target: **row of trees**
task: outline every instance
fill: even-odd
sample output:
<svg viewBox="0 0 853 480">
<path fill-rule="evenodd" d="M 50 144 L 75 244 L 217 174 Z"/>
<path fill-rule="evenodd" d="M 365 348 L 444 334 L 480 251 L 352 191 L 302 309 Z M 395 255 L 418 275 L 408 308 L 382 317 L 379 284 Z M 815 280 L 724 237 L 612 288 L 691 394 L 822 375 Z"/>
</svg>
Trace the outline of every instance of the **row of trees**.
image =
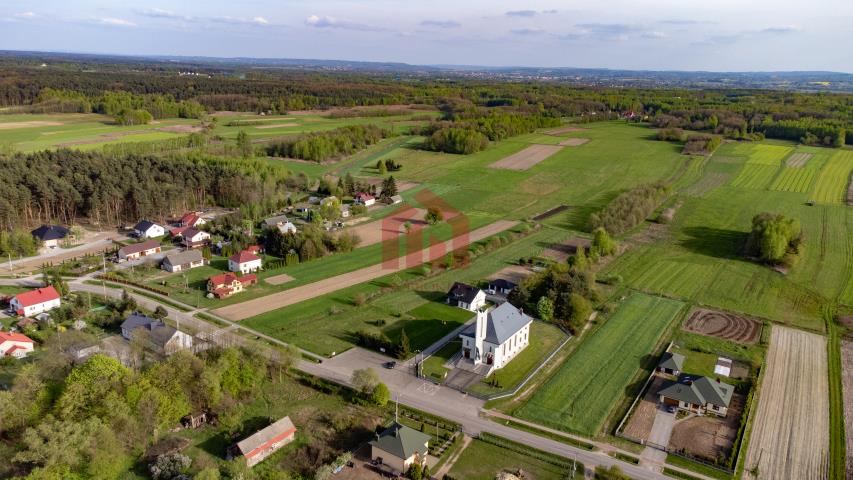
<svg viewBox="0 0 853 480">
<path fill-rule="evenodd" d="M 116 156 L 72 150 L 56 150 L 0 157 L 0 206 L 0 225 L 9 230 L 25 225 L 30 226 L 56 221 L 68 224 L 81 215 L 96 223 L 111 224 L 136 221 L 142 218 L 166 218 L 178 213 L 209 205 L 236 207 L 250 203 L 282 203 L 287 189 L 287 172 L 260 162 L 217 158 L 200 154 L 173 155 L 169 157 L 132 155 Z"/>
<path fill-rule="evenodd" d="M 668 188 L 659 184 L 652 185 L 641 185 L 621 194 L 600 211 L 590 215 L 589 224 L 592 229 L 602 228 L 607 231 L 617 235 L 632 229 L 646 219 L 660 204 L 665 198 L 668 192 Z"/>
<path fill-rule="evenodd" d="M 304 225 L 297 233 L 283 233 L 276 229 L 270 229 L 265 232 L 262 240 L 267 252 L 284 259 L 290 254 L 297 254 L 300 262 L 309 261 L 336 252 L 347 252 L 352 250 L 359 244 L 360 240 L 356 235 L 349 232 L 343 232 L 339 234 L 334 234 L 324 230 L 315 223 Z"/>
<path fill-rule="evenodd" d="M 305 134 L 295 139 L 272 143 L 266 146 L 266 154 L 270 156 L 294 158 L 318 162 L 352 154 L 378 142 L 390 134 L 387 130 L 374 125 L 351 125 L 324 132 Z"/>
<path fill-rule="evenodd" d="M 509 137 L 531 132 L 539 128 L 554 126 L 558 126 L 561 121 L 559 117 L 551 117 L 540 114 L 529 114 L 517 112 L 484 112 L 480 108 L 471 114 L 445 113 L 450 120 L 435 122 L 419 129 L 415 132 L 428 137 L 423 146 L 429 150 L 460 154 L 470 154 L 485 149 L 490 141 L 498 141 Z"/>
<path fill-rule="evenodd" d="M 105 90 L 100 95 L 91 96 L 75 89 L 56 89 L 47 87 L 40 91 L 33 105 L 32 113 L 100 113 L 114 117 L 118 123 L 125 125 L 137 125 L 151 122 L 151 118 L 200 118 L 205 112 L 205 108 L 197 102 L 191 100 L 179 101 L 170 95 L 155 93 L 133 93 L 121 90 Z"/>
</svg>

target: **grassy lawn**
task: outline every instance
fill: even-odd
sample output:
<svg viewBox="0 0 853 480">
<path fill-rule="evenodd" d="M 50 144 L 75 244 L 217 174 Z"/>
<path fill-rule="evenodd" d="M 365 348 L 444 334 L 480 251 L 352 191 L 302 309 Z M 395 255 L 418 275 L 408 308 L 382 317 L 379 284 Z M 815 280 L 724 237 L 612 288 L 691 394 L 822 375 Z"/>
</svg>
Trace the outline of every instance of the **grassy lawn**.
<svg viewBox="0 0 853 480">
<path fill-rule="evenodd" d="M 497 378 L 498 386 L 494 387 L 483 381 L 470 386 L 468 390 L 472 392 L 487 395 L 511 390 L 518 384 L 532 371 L 543 362 L 546 357 L 566 338 L 566 334 L 558 328 L 550 324 L 535 320 L 531 326 L 530 339 L 530 345 L 521 352 L 507 365 L 492 375 Z"/>
<path fill-rule="evenodd" d="M 450 470 L 448 474 L 453 478 L 471 480 L 493 480 L 498 473 L 505 470 L 514 472 L 520 469 L 524 471 L 525 475 L 538 480 L 546 480 L 550 479 L 559 480 L 566 479 L 571 473 L 571 467 L 559 466 L 510 449 L 503 448 L 481 440 L 475 439 L 470 443 Z M 583 472 L 582 467 L 578 472 Z"/>
<path fill-rule="evenodd" d="M 745 345 L 716 338 L 695 334 L 680 330 L 672 337 L 675 344 L 672 350 L 685 356 L 684 373 L 715 377 L 714 370 L 718 357 L 723 356 L 744 363 L 749 367 L 751 375 L 755 375 L 758 368 L 761 364 L 766 352 L 765 347 L 758 343 L 754 345 Z M 741 382 L 733 378 L 724 379 L 727 383 L 737 384 Z"/>
<path fill-rule="evenodd" d="M 444 346 L 423 362 L 422 372 L 424 376 L 436 381 L 441 382 L 449 370 L 442 366 L 461 350 L 461 340 L 454 340 Z"/>
<path fill-rule="evenodd" d="M 29 290 L 28 288 L 15 286 L 4 285 L 0 285 L 0 296 L 12 296 Z"/>
<path fill-rule="evenodd" d="M 409 338 L 412 351 L 423 350 L 466 322 L 474 316 L 472 312 L 437 302 L 428 302 L 405 313 L 403 317 L 403 321 L 397 322 L 391 327 L 384 329 L 384 333 L 395 342 L 399 340 L 402 331 L 405 330 Z"/>
<path fill-rule="evenodd" d="M 627 396 L 633 395 L 640 386 L 631 384 L 632 379 L 636 377 L 638 369 L 649 369 L 654 363 L 653 353 L 663 334 L 682 310 L 683 303 L 668 299 L 640 294 L 631 294 L 602 327 L 580 345 L 562 366 L 530 399 L 514 412 L 516 416 L 554 428 L 592 436 L 598 434 L 614 405 Z"/>
<path fill-rule="evenodd" d="M 440 307 L 432 306 L 423 311 L 416 308 L 440 300 L 454 281 L 477 283 L 507 266 L 514 264 L 519 257 L 534 255 L 547 246 L 564 241 L 568 233 L 558 229 L 543 228 L 493 251 L 486 253 L 467 265 L 425 276 L 420 268 L 408 270 L 369 282 L 344 289 L 293 305 L 244 320 L 245 324 L 264 333 L 320 354 L 343 351 L 354 344 L 353 333 L 360 330 L 395 335 L 406 323 L 396 324 L 412 320 L 411 312 L 422 317 L 436 316 L 429 311 Z M 358 296 L 370 297 L 366 303 L 358 306 L 354 300 Z M 451 309 L 453 315 L 471 314 L 462 310 L 439 305 Z M 406 326 L 407 335 L 414 345 L 416 340 L 410 327 Z M 430 334 L 435 341 L 451 330 L 442 330 L 443 334 Z M 386 321 L 383 326 L 379 320 Z"/>
</svg>

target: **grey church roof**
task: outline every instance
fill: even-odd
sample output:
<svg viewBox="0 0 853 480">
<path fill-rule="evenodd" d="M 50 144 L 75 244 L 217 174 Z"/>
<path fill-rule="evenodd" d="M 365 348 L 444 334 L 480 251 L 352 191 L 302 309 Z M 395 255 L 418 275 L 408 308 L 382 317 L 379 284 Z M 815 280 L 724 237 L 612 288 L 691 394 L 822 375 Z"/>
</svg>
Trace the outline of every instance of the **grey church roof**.
<svg viewBox="0 0 853 480">
<path fill-rule="evenodd" d="M 529 324 L 533 319 L 515 307 L 510 302 L 505 302 L 488 313 L 487 327 L 485 341 L 498 345 L 502 344 L 525 326 Z"/>
</svg>

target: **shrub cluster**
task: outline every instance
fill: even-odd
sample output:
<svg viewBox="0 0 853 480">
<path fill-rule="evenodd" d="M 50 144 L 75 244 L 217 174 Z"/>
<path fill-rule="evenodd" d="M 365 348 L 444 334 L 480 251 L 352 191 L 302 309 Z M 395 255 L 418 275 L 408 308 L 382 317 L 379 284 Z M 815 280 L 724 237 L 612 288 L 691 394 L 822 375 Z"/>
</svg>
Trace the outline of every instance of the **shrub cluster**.
<svg viewBox="0 0 853 480">
<path fill-rule="evenodd" d="M 388 131 L 374 125 L 351 125 L 324 132 L 305 134 L 294 139 L 273 143 L 266 147 L 266 154 L 270 156 L 294 158 L 318 162 L 326 161 L 332 158 L 349 155 L 376 143 L 390 135 Z"/>
<path fill-rule="evenodd" d="M 666 186 L 658 184 L 651 185 L 641 185 L 618 196 L 603 209 L 591 215 L 589 222 L 592 229 L 603 228 L 607 231 L 617 235 L 626 232 L 639 224 L 649 216 L 660 204 L 666 197 L 668 190 Z"/>
</svg>

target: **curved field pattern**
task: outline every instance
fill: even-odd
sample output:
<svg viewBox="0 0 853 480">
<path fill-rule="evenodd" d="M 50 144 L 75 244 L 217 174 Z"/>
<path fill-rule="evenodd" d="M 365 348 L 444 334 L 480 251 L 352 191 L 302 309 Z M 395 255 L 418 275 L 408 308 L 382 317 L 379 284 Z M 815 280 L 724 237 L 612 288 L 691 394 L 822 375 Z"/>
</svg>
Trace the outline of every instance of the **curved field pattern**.
<svg viewBox="0 0 853 480">
<path fill-rule="evenodd" d="M 759 395 L 759 399 L 745 463 L 744 478 L 782 480 L 823 479 L 828 478 L 829 435 L 829 411 L 827 357 L 826 338 L 819 335 L 774 325 Z"/>
<path fill-rule="evenodd" d="M 731 313 L 704 309 L 695 309 L 682 327 L 685 331 L 724 339 L 746 344 L 754 344 L 760 336 L 762 324 L 755 320 Z"/>
</svg>

